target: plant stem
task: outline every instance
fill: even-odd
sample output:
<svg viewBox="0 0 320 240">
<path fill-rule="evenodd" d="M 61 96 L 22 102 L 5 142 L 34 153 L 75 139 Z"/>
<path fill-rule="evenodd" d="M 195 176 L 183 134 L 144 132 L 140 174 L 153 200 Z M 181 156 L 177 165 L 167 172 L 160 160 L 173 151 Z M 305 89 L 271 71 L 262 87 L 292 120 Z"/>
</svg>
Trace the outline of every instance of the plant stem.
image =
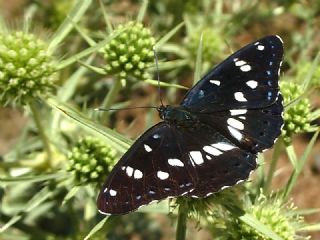
<svg viewBox="0 0 320 240">
<path fill-rule="evenodd" d="M 179 206 L 178 213 L 178 217 L 176 233 L 176 240 L 185 240 L 186 238 L 186 228 L 187 218 L 188 212 L 187 214 L 187 209 L 185 209 L 184 204 L 180 204 Z"/>
<path fill-rule="evenodd" d="M 38 130 L 38 132 L 43 143 L 45 151 L 47 152 L 47 160 L 50 165 L 52 154 L 50 146 L 49 141 L 45 133 L 43 126 L 41 122 L 40 116 L 33 100 L 32 102 L 30 102 L 29 106 L 33 115 L 33 118 L 35 123 Z"/>
<path fill-rule="evenodd" d="M 279 140 L 275 145 L 274 150 L 270 166 L 268 173 L 266 182 L 264 188 L 264 192 L 267 192 L 269 190 L 273 177 L 278 162 L 281 149 L 281 143 Z"/>
<path fill-rule="evenodd" d="M 107 109 L 109 109 L 113 103 L 119 92 L 121 88 L 121 81 L 118 79 L 114 79 L 114 82 L 110 90 L 106 96 L 102 104 L 102 108 Z M 102 121 L 103 123 L 107 123 L 109 118 L 109 113 L 108 111 L 104 111 L 102 114 Z"/>
</svg>

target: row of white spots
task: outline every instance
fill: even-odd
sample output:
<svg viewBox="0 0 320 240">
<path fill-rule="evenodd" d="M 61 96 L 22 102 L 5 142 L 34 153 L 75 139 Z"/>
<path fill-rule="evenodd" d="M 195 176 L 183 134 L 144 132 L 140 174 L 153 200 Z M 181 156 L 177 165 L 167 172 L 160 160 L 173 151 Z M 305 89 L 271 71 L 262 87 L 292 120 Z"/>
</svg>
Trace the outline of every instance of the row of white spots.
<svg viewBox="0 0 320 240">
<path fill-rule="evenodd" d="M 258 82 L 254 80 L 250 80 L 246 82 L 246 85 L 253 89 L 255 89 L 257 87 L 258 83 Z"/>
<path fill-rule="evenodd" d="M 230 112 L 232 116 L 246 114 L 247 112 L 247 110 L 245 109 L 232 109 L 234 110 L 230 110 Z"/>
<path fill-rule="evenodd" d="M 164 180 L 168 178 L 169 177 L 169 173 L 162 171 L 157 171 L 157 176 L 159 179 Z"/>
<path fill-rule="evenodd" d="M 265 47 L 262 45 L 258 45 L 257 48 L 258 50 L 263 51 Z"/>
<path fill-rule="evenodd" d="M 207 146 L 203 147 L 203 150 L 210 154 L 214 156 L 218 156 L 222 154 L 222 152 L 215 148 L 211 146 Z"/>
<path fill-rule="evenodd" d="M 210 80 L 210 83 L 214 84 L 218 86 L 220 86 L 221 82 L 218 80 Z"/>
<path fill-rule="evenodd" d="M 237 59 L 239 58 L 234 58 L 235 66 L 240 67 L 240 70 L 244 72 L 247 72 L 251 70 L 252 69 L 251 66 L 245 61 Z"/>
<path fill-rule="evenodd" d="M 231 135 L 239 141 L 242 139 L 242 135 L 239 131 L 234 128 L 230 126 L 228 126 L 228 129 Z"/>
<path fill-rule="evenodd" d="M 154 134 L 153 137 L 155 139 L 159 139 L 160 137 L 160 135 L 158 134 Z"/>
<path fill-rule="evenodd" d="M 227 122 L 228 124 L 229 125 L 234 128 L 241 130 L 245 129 L 244 128 L 244 124 L 240 121 L 236 119 L 232 118 L 228 118 Z"/>
<path fill-rule="evenodd" d="M 109 192 L 110 196 L 114 196 L 113 197 L 117 195 L 117 191 L 112 189 L 110 189 Z M 105 194 L 108 190 L 108 188 L 105 188 L 104 191 Z"/>
<path fill-rule="evenodd" d="M 152 151 L 152 149 L 149 145 L 145 144 L 144 145 L 145 151 L 150 152 Z"/>
<path fill-rule="evenodd" d="M 240 102 L 247 102 L 247 99 L 245 98 L 243 93 L 241 92 L 235 92 L 234 95 L 235 99 Z"/>
<path fill-rule="evenodd" d="M 218 156 L 224 153 L 221 151 L 228 151 L 234 148 L 236 148 L 235 147 L 225 142 L 220 142 L 218 143 L 217 143 L 206 146 L 203 147 L 203 150 L 207 153 L 214 156 Z M 195 164 L 200 165 L 204 163 L 204 160 L 201 152 L 199 151 L 191 151 L 189 152 L 190 156 L 190 160 Z M 212 156 L 207 155 L 206 154 L 206 158 L 209 160 L 213 159 L 210 157 Z"/>
<path fill-rule="evenodd" d="M 220 142 L 218 143 L 213 144 L 210 146 L 212 146 L 219 149 L 223 151 L 227 151 L 231 150 L 235 148 L 236 147 L 228 143 L 224 142 Z"/>
<path fill-rule="evenodd" d="M 180 160 L 175 158 L 169 158 L 168 160 L 168 164 L 172 166 L 183 167 L 184 167 L 184 163 Z"/>
<path fill-rule="evenodd" d="M 265 49 L 264 45 L 260 44 L 260 42 L 253 43 L 255 44 L 253 45 L 257 46 L 257 50 L 262 51 Z"/>
<path fill-rule="evenodd" d="M 202 164 L 203 162 L 204 164 L 204 160 L 200 151 L 191 151 L 189 152 L 190 154 L 191 161 L 198 165 Z"/>
<path fill-rule="evenodd" d="M 128 166 L 127 167 L 123 166 L 122 167 L 121 169 L 126 171 L 126 173 L 128 177 L 132 177 L 132 176 L 136 179 L 141 179 L 143 176 L 142 170 L 141 172 L 139 169 L 133 169 L 132 167 Z"/>
</svg>

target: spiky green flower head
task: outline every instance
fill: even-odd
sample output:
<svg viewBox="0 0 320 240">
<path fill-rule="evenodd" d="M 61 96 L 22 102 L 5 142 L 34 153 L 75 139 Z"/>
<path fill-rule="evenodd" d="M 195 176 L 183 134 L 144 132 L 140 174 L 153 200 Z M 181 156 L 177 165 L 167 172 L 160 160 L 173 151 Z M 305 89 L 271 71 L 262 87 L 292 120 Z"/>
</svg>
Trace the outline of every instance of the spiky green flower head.
<svg viewBox="0 0 320 240">
<path fill-rule="evenodd" d="M 225 45 L 221 33 L 211 28 L 205 28 L 197 31 L 193 31 L 188 34 L 188 36 L 185 41 L 192 60 L 196 59 L 197 53 L 199 46 L 201 35 L 202 33 L 202 58 L 204 62 L 207 62 L 212 63 L 212 61 L 219 61 L 223 55 L 223 49 L 222 49 Z"/>
<path fill-rule="evenodd" d="M 303 90 L 301 86 L 295 83 L 287 81 L 281 81 L 280 84 L 280 89 L 282 94 L 284 98 L 284 104 L 285 106 L 290 103 L 292 104 L 288 106 L 285 110 L 284 115 L 284 120 L 285 124 L 282 130 L 282 135 L 285 143 L 290 144 L 292 140 L 292 136 L 299 133 L 307 132 L 310 127 L 311 117 L 311 105 L 308 98 L 297 99 L 303 95 Z M 292 103 L 295 99 L 298 101 Z"/>
<path fill-rule="evenodd" d="M 69 165 L 68 170 L 73 174 L 75 183 L 79 185 L 83 185 L 91 183 L 98 184 L 98 185 L 105 180 L 105 178 L 110 172 L 116 161 L 116 151 L 110 147 L 100 140 L 92 137 L 85 137 L 77 142 L 71 151 L 68 156 L 69 160 Z"/>
<path fill-rule="evenodd" d="M 114 34 L 118 34 L 113 40 L 104 47 L 104 57 L 107 63 L 104 68 L 108 74 L 113 75 L 124 81 L 128 79 L 135 80 L 144 80 L 149 78 L 148 68 L 153 65 L 154 59 L 153 47 L 155 43 L 155 40 L 152 36 L 151 31 L 140 23 L 131 21 L 124 25 L 120 25 L 114 30 Z"/>
<path fill-rule="evenodd" d="M 312 76 L 310 82 L 311 86 L 312 86 L 316 88 L 320 88 L 320 67 L 318 66 L 315 67 L 315 69 L 313 69 L 312 62 L 305 62 L 301 64 L 299 64 L 299 66 L 297 74 L 297 79 L 303 80 L 307 78 L 310 73 L 312 74 Z M 310 72 L 313 71 L 312 73 Z"/>
<path fill-rule="evenodd" d="M 55 62 L 52 55 L 48 52 L 47 45 L 44 41 L 32 34 L 19 31 L 15 32 L 9 33 L 0 32 L 0 102 L 5 105 L 10 104 L 16 104 L 23 105 L 27 104 L 30 100 L 40 96 L 46 96 L 54 90 L 54 83 L 56 76 Z"/>
<path fill-rule="evenodd" d="M 300 228 L 304 226 L 304 219 L 296 211 L 296 207 L 291 203 L 283 203 L 281 198 L 274 196 L 267 197 L 261 192 L 257 198 L 252 204 L 250 200 L 245 201 L 244 212 L 251 216 L 278 235 L 282 240 L 293 240 L 297 239 L 297 233 Z M 240 220 L 237 216 L 228 215 L 221 218 L 221 215 L 217 220 L 213 222 L 215 230 L 215 233 L 219 232 L 223 234 L 219 239 L 227 240 L 231 239 L 248 240 L 248 239 L 255 240 L 272 240 L 267 236 L 266 236 L 253 227 Z M 308 237 L 299 236 L 299 239 L 308 239 Z"/>
</svg>

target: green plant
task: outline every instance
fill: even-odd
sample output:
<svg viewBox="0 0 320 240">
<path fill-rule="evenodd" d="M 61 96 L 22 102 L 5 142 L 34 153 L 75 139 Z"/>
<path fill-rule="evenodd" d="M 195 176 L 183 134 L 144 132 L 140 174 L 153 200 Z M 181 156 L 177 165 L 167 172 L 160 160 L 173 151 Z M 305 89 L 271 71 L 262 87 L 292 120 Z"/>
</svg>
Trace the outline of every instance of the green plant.
<svg viewBox="0 0 320 240">
<path fill-rule="evenodd" d="M 316 0 L 306 3 L 291 1 L 259 1 L 239 0 L 230 2 L 224 1 L 159 1 L 155 2 L 141 1 L 101 1 L 84 0 L 71 3 L 61 1 L 45 5 L 57 14 L 50 15 L 50 22 L 32 20 L 33 15 L 39 18 L 46 15 L 43 6 L 35 1 L 29 1 L 25 13 L 23 27 L 14 29 L 0 20 L 0 99 L 3 106 L 20 108 L 29 119 L 15 145 L 0 159 L 0 193 L 1 198 L 0 217 L 0 239 L 106 239 L 134 238 L 140 235 L 144 238 L 174 238 L 174 231 L 177 239 L 193 238 L 191 222 L 204 229 L 215 239 L 306 239 L 308 235 L 320 230 L 319 223 L 311 223 L 304 220 L 304 215 L 318 213 L 319 209 L 301 210 L 292 204 L 291 198 L 295 198 L 293 190 L 303 173 L 320 131 L 314 121 L 320 117 L 320 110 L 313 100 L 317 99 L 318 77 L 319 50 L 315 28 L 317 15 Z M 96 208 L 96 198 L 102 184 L 116 162 L 127 150 L 133 142 L 127 135 L 132 119 L 123 118 L 112 111 L 100 113 L 93 111 L 96 107 L 115 108 L 144 105 L 139 97 L 147 95 L 148 102 L 159 98 L 158 83 L 161 88 L 161 96 L 164 101 L 177 101 L 187 88 L 183 85 L 191 85 L 199 80 L 203 73 L 230 54 L 230 50 L 267 33 L 271 34 L 280 33 L 285 37 L 285 57 L 280 86 L 284 99 L 285 111 L 284 116 L 285 124 L 280 139 L 276 142 L 272 152 L 259 155 L 259 167 L 249 181 L 202 199 L 189 198 L 185 196 L 148 205 L 126 216 L 113 216 L 101 217 Z M 289 159 L 288 174 L 276 189 L 273 184 L 279 173 L 279 160 L 285 157 Z M 295 135 L 312 134 L 308 142 L 299 141 L 305 146 L 301 155 L 297 153 Z M 142 129 L 156 122 L 155 112 L 144 110 L 140 116 L 146 124 Z M 154 51 L 159 55 L 160 82 L 155 80 Z M 169 216 L 176 227 L 171 233 L 166 233 L 163 226 Z M 117 121 L 128 122 L 120 134 L 115 129 Z M 37 30 L 41 22 L 54 28 L 46 31 Z M 280 22 L 299 23 L 299 28 L 287 26 Z M 156 221 L 160 215 L 164 220 L 162 224 Z"/>
</svg>

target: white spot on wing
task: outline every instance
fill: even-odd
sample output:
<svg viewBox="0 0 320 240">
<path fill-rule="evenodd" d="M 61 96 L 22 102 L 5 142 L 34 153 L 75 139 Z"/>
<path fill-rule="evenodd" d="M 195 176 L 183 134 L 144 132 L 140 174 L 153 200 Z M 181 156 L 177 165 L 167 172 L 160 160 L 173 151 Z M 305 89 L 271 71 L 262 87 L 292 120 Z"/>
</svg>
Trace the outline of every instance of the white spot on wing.
<svg viewBox="0 0 320 240">
<path fill-rule="evenodd" d="M 210 146 L 206 146 L 202 148 L 204 149 L 203 150 L 210 154 L 215 155 L 213 156 L 218 156 L 222 154 L 222 152 L 215 148 Z"/>
<path fill-rule="evenodd" d="M 108 188 L 105 188 L 103 192 L 106 193 L 108 190 Z"/>
<path fill-rule="evenodd" d="M 169 173 L 162 171 L 157 171 L 157 176 L 159 179 L 164 180 L 168 178 L 169 177 Z"/>
<path fill-rule="evenodd" d="M 239 141 L 242 139 L 242 134 L 237 130 L 232 127 L 228 126 L 228 129 L 231 135 Z"/>
<path fill-rule="evenodd" d="M 240 60 L 235 62 L 235 66 L 242 66 L 246 64 L 248 62 L 242 61 L 244 60 Z"/>
<path fill-rule="evenodd" d="M 253 89 L 255 89 L 256 88 L 258 84 L 257 81 L 253 80 L 250 80 L 246 82 L 246 85 Z"/>
<path fill-rule="evenodd" d="M 219 149 L 224 151 L 228 151 L 232 149 L 236 148 L 236 147 L 228 143 L 224 142 L 220 142 L 218 143 L 210 145 L 212 146 Z"/>
<path fill-rule="evenodd" d="M 244 72 L 247 72 L 251 70 L 251 66 L 249 65 L 244 65 L 240 67 L 240 70 Z"/>
<path fill-rule="evenodd" d="M 134 171 L 132 167 L 128 166 L 127 166 L 126 170 L 126 174 L 130 177 L 132 176 Z"/>
<path fill-rule="evenodd" d="M 153 137 L 155 139 L 159 139 L 160 137 L 160 135 L 158 134 L 154 134 Z"/>
<path fill-rule="evenodd" d="M 213 159 L 208 155 L 206 155 L 206 158 L 209 160 Z"/>
<path fill-rule="evenodd" d="M 235 99 L 240 102 L 246 102 L 247 100 L 244 96 L 242 92 L 235 92 L 234 95 Z"/>
<path fill-rule="evenodd" d="M 143 173 L 138 169 L 137 168 L 134 172 L 134 178 L 137 179 L 141 179 L 143 177 Z"/>
<path fill-rule="evenodd" d="M 218 86 L 220 86 L 220 81 L 218 80 L 210 80 L 210 83 L 214 84 Z"/>
<path fill-rule="evenodd" d="M 169 165 L 173 166 L 184 167 L 184 163 L 180 160 L 175 158 L 169 158 L 168 161 Z"/>
<path fill-rule="evenodd" d="M 117 195 L 117 191 L 116 191 L 112 189 L 110 189 L 109 194 L 110 192 L 110 196 L 116 196 Z"/>
<path fill-rule="evenodd" d="M 248 113 L 247 112 L 247 110 L 245 109 L 233 109 L 235 110 L 230 110 L 230 112 L 232 116 L 236 115 L 240 115 Z"/>
<path fill-rule="evenodd" d="M 145 144 L 144 143 L 144 147 L 147 152 L 151 152 L 152 150 L 152 149 L 149 145 Z"/>
<path fill-rule="evenodd" d="M 237 120 L 233 118 L 229 118 L 227 121 L 227 122 L 231 127 L 241 130 L 245 129 L 244 128 L 244 124 L 238 120 Z"/>
<path fill-rule="evenodd" d="M 204 161 L 204 160 L 200 151 L 191 151 L 190 154 L 191 157 L 195 163 L 195 164 L 199 165 L 203 163 Z"/>
<path fill-rule="evenodd" d="M 121 169 L 124 170 L 127 168 L 124 166 L 122 166 Z"/>
<path fill-rule="evenodd" d="M 261 42 L 257 42 L 255 43 L 253 44 L 256 45 L 257 45 Z"/>
<path fill-rule="evenodd" d="M 263 45 L 259 45 L 258 44 L 257 49 L 261 51 L 264 50 L 265 47 Z"/>
</svg>

